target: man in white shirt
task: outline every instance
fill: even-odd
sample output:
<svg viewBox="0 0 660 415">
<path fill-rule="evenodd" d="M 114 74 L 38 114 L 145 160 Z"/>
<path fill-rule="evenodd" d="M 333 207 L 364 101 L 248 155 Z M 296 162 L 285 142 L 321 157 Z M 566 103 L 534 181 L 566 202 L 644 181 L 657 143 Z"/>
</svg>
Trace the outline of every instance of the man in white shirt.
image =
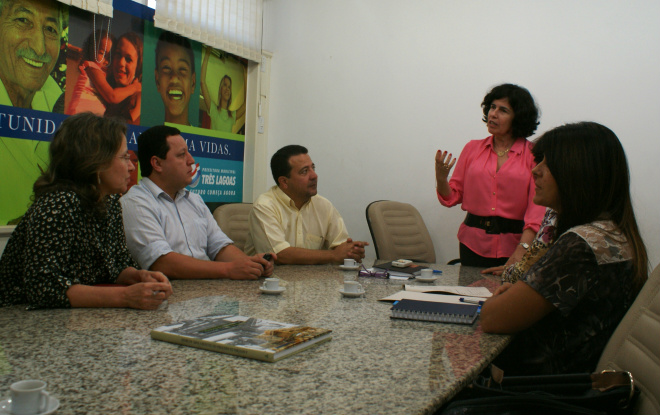
<svg viewBox="0 0 660 415">
<path fill-rule="evenodd" d="M 200 196 L 185 189 L 192 181 L 194 159 L 190 154 L 185 140 L 177 128 L 166 126 L 155 126 L 142 133 L 138 138 L 138 158 L 143 179 L 129 190 L 121 199 L 128 248 L 135 259 L 143 268 L 162 272 L 171 279 L 205 279 L 212 278 L 255 279 L 261 276 L 270 276 L 273 271 L 273 260 L 265 260 L 263 254 L 248 256 L 235 246 L 231 240 L 223 233 Z"/>
<path fill-rule="evenodd" d="M 278 150 L 271 159 L 271 169 L 276 185 L 256 199 L 249 217 L 249 232 L 245 248 L 248 254 L 264 250 L 277 253 L 277 262 L 283 264 L 311 264 L 342 263 L 345 258 L 352 258 L 360 262 L 364 256 L 364 248 L 368 243 L 350 239 L 342 218 L 332 204 L 325 198 L 317 194 L 317 176 L 314 165 L 305 147 L 297 145 L 289 145 Z"/>
</svg>

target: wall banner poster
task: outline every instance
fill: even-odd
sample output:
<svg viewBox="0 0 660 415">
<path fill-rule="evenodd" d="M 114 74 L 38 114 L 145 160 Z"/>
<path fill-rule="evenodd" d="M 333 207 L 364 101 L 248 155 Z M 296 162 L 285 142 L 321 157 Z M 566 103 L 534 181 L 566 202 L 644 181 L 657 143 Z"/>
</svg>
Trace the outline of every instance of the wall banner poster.
<svg viewBox="0 0 660 415">
<path fill-rule="evenodd" d="M 207 202 L 242 202 L 247 61 L 226 52 L 208 47 L 179 35 L 156 28 L 153 23 L 154 10 L 127 0 L 114 0 L 113 18 L 94 14 L 53 0 L 16 0 L 5 5 L 0 13 L 0 43 L 4 49 L 0 57 L 0 225 L 15 224 L 31 204 L 32 185 L 48 164 L 48 146 L 57 127 L 68 116 L 81 112 L 90 111 L 100 116 L 120 117 L 128 125 L 127 141 L 133 162 L 137 166 L 137 138 L 141 132 L 154 125 L 170 125 L 180 130 L 195 161 L 195 176 L 188 190 L 199 194 Z M 32 35 L 42 40 L 38 47 L 28 40 Z M 139 167 L 134 173 L 131 184 L 138 183 Z M 10 22 L 19 22 L 29 29 Z"/>
</svg>

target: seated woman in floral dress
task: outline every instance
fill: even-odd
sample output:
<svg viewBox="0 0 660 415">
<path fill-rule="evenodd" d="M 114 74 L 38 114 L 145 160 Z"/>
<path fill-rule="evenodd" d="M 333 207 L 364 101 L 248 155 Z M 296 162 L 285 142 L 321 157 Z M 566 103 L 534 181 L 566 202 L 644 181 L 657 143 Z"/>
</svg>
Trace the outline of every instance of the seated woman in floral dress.
<svg viewBox="0 0 660 415">
<path fill-rule="evenodd" d="M 532 246 L 519 263 L 504 272 L 505 282 L 483 306 L 481 314 L 481 326 L 486 333 L 517 333 L 512 342 L 494 362 L 509 375 L 592 372 L 608 340 L 647 279 L 648 271 L 647 253 L 639 232 L 631 204 L 628 167 L 624 151 L 616 135 L 608 128 L 596 123 L 585 122 L 561 126 L 546 133 L 536 141 L 533 151 L 537 165 L 532 171 L 536 188 L 534 203 L 548 207 L 545 220 Z"/>
<path fill-rule="evenodd" d="M 0 307 L 26 303 L 29 309 L 65 307 L 126 307 L 142 309 L 155 309 L 172 294 L 172 287 L 163 273 L 139 270 L 126 247 L 119 195 L 127 190 L 127 185 L 134 167 L 128 154 L 124 124 L 117 120 L 99 117 L 90 113 L 82 113 L 67 118 L 56 131 L 50 147 L 50 163 L 48 168 L 34 184 L 34 201 L 12 234 L 0 260 Z M 98 284 L 117 284 L 112 286 L 98 286 Z"/>
</svg>

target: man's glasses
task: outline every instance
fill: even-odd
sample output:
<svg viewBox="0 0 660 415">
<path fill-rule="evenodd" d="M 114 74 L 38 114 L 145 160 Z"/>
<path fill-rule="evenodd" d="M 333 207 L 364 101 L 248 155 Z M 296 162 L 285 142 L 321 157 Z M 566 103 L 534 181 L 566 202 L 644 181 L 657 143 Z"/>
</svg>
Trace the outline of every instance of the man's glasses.
<svg viewBox="0 0 660 415">
<path fill-rule="evenodd" d="M 362 268 L 358 273 L 359 278 L 360 277 L 370 277 L 375 278 L 388 279 L 390 275 L 389 272 L 385 271 L 380 271 L 378 272 L 374 271 L 370 271 L 363 265 L 365 264 L 361 264 Z"/>
</svg>

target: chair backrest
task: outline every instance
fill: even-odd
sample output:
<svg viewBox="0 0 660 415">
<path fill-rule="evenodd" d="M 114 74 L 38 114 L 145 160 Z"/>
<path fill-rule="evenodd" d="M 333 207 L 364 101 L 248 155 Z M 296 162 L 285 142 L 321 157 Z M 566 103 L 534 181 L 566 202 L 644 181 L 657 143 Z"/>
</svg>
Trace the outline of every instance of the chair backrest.
<svg viewBox="0 0 660 415">
<path fill-rule="evenodd" d="M 660 414 L 660 266 L 656 266 L 632 305 L 614 332 L 604 350 L 597 367 L 597 372 L 606 369 L 623 370 L 631 372 L 635 382 L 641 392 L 633 413 L 638 414 Z"/>
<path fill-rule="evenodd" d="M 376 201 L 369 204 L 366 209 L 367 222 L 370 230 L 376 253 L 378 259 L 382 260 L 411 259 L 431 263 L 435 263 L 436 258 L 434 246 L 426 226 L 418 210 L 410 204 L 393 201 Z"/>
<path fill-rule="evenodd" d="M 9 226 L 0 226 L 0 257 L 1 257 L 4 250 L 14 229 L 15 229 L 15 226 L 11 225 L 7 225 Z"/>
<path fill-rule="evenodd" d="M 214 218 L 222 230 L 229 238 L 233 240 L 236 247 L 243 250 L 247 239 L 248 231 L 248 220 L 249 214 L 252 208 L 252 203 L 231 203 L 218 206 L 213 213 Z"/>
</svg>

